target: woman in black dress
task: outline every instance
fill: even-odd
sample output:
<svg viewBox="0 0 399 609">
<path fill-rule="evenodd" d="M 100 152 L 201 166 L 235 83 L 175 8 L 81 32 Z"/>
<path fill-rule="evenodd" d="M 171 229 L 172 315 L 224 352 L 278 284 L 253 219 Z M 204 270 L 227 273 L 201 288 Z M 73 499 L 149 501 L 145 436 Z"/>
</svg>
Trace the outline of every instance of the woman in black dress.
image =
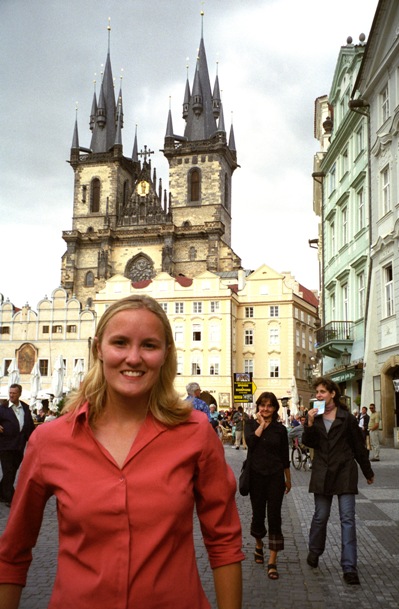
<svg viewBox="0 0 399 609">
<path fill-rule="evenodd" d="M 279 578 L 277 567 L 277 553 L 284 549 L 284 539 L 281 526 L 282 522 L 281 511 L 284 494 L 289 492 L 291 488 L 291 482 L 289 464 L 289 452 L 287 431 L 284 425 L 278 421 L 278 414 L 279 406 L 276 396 L 270 392 L 263 392 L 259 397 L 256 403 L 257 409 L 256 418 L 248 420 L 245 426 L 245 437 L 249 452 L 248 457 L 250 464 L 250 495 L 252 510 L 251 535 L 256 539 L 255 554 L 255 563 L 264 564 L 263 547 L 263 539 L 266 535 L 265 519 L 267 514 L 269 545 L 269 558 L 267 568 L 268 578 L 275 580 Z"/>
</svg>

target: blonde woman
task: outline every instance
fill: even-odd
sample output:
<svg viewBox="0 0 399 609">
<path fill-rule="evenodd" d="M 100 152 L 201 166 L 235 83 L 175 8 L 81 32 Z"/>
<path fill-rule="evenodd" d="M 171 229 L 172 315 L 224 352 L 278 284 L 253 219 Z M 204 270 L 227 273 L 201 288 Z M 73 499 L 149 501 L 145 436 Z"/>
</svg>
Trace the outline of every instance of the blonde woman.
<svg viewBox="0 0 399 609">
<path fill-rule="evenodd" d="M 49 609 L 86 609 L 89 605 L 99 609 L 144 607 L 148 609 L 206 609 L 210 607 L 201 585 L 195 559 L 193 536 L 193 509 L 197 510 L 213 572 L 219 609 L 241 609 L 241 530 L 234 499 L 235 483 L 233 474 L 225 462 L 222 445 L 205 417 L 179 398 L 173 386 L 176 370 L 176 352 L 168 319 L 159 304 L 147 296 L 130 296 L 111 305 L 100 319 L 92 351 L 93 365 L 79 389 L 66 405 L 64 416 L 38 429 L 29 444 L 6 530 L 0 542 L 0 609 L 17 609 L 46 502 L 51 495 L 56 495 L 59 525 L 59 552 L 57 573 Z"/>
</svg>

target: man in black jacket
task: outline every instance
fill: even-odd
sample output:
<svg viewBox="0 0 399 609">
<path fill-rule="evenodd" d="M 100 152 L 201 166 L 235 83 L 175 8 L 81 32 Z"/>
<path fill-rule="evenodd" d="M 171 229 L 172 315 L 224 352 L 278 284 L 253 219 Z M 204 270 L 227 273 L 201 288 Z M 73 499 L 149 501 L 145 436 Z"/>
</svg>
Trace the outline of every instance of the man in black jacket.
<svg viewBox="0 0 399 609">
<path fill-rule="evenodd" d="M 17 472 L 21 464 L 23 457 L 26 444 L 30 436 L 34 429 L 34 423 L 30 411 L 29 406 L 20 400 L 22 389 L 21 385 L 17 384 L 12 384 L 9 389 L 9 401 L 0 405 L 0 460 L 2 471 L 2 478 L 0 482 L 0 500 L 10 506 L 14 492 L 14 484 Z"/>
</svg>

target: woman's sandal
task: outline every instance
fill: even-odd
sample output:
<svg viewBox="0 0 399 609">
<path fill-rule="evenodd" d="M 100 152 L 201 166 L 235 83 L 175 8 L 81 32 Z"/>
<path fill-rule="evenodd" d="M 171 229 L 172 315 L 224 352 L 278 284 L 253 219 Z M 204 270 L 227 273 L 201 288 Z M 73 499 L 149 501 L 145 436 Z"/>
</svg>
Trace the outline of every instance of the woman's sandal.
<svg viewBox="0 0 399 609">
<path fill-rule="evenodd" d="M 264 558 L 263 551 L 263 547 L 260 548 L 256 547 L 255 546 L 255 551 L 254 555 L 255 561 L 257 564 L 264 564 Z"/>
<path fill-rule="evenodd" d="M 272 580 L 276 580 L 279 579 L 279 573 L 278 573 L 276 564 L 271 563 L 267 565 L 267 572 L 268 578 Z"/>
</svg>

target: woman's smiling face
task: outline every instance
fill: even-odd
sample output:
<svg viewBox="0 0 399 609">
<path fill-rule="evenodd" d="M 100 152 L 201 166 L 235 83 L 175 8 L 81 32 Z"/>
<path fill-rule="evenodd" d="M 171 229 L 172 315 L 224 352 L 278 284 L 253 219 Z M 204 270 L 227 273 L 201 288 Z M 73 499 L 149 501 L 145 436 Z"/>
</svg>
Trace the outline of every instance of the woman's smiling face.
<svg viewBox="0 0 399 609">
<path fill-rule="evenodd" d="M 107 396 L 109 400 L 134 400 L 134 405 L 138 407 L 147 407 L 148 401 L 151 391 L 158 379 L 168 351 L 164 329 L 161 320 L 149 310 L 141 308 L 125 310 L 115 314 L 108 322 L 101 340 L 97 345 L 98 356 L 103 363 L 103 371 L 107 386 Z"/>
</svg>

